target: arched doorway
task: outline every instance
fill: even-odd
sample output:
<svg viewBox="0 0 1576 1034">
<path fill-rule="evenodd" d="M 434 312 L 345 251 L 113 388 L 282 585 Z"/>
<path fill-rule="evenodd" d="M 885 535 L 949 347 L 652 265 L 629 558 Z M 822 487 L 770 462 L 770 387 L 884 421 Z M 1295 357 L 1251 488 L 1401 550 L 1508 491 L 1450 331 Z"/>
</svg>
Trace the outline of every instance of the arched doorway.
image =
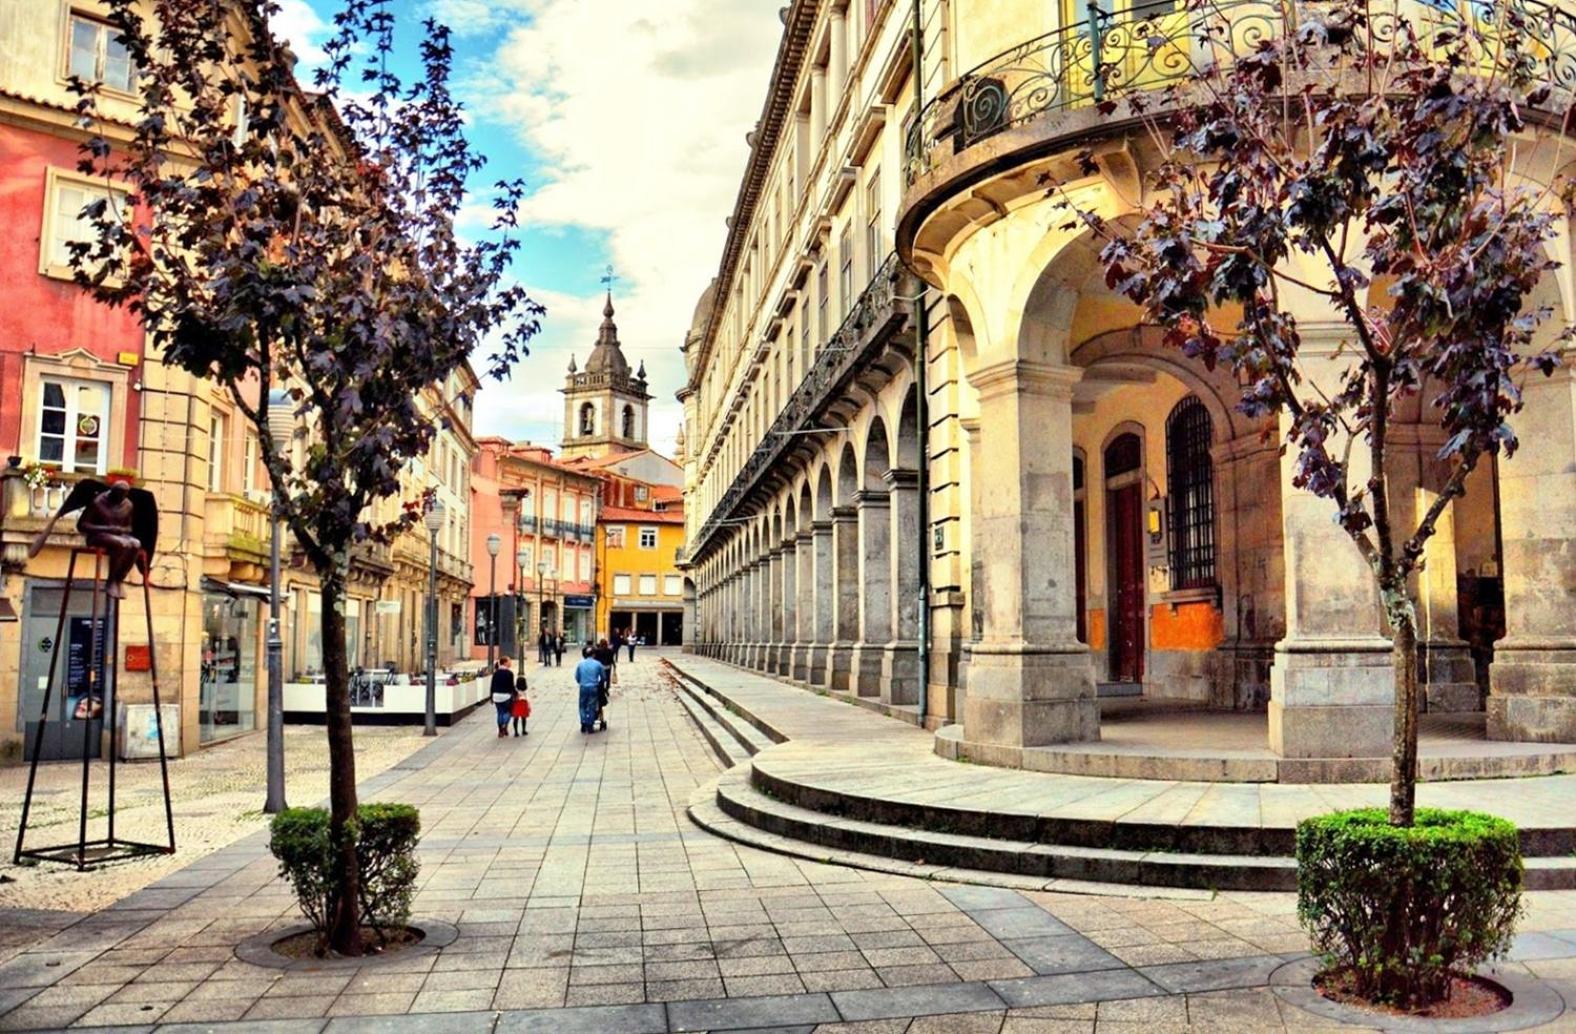
<svg viewBox="0 0 1576 1034">
<path fill-rule="evenodd" d="M 1143 446 L 1140 436 L 1129 430 L 1114 437 L 1103 450 L 1103 468 L 1106 497 L 1107 529 L 1107 564 L 1111 594 L 1108 678 L 1111 682 L 1142 684 L 1146 638 L 1144 614 L 1146 597 L 1144 551 Z"/>
</svg>

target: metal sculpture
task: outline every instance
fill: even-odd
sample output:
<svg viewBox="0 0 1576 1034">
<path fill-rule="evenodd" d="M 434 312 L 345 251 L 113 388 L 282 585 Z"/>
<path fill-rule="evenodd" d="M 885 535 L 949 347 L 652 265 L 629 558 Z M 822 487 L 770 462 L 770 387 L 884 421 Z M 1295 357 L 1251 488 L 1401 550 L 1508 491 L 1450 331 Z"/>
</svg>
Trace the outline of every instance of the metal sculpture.
<svg viewBox="0 0 1576 1034">
<path fill-rule="evenodd" d="M 73 864 L 80 872 L 103 863 L 148 855 L 175 853 L 175 840 L 157 663 L 153 634 L 149 572 L 157 538 L 158 512 L 154 494 L 119 481 L 109 484 L 91 478 L 78 481 L 62 505 L 35 538 L 27 555 L 37 556 L 60 517 L 81 510 L 77 525 L 85 544 L 71 549 L 40 713 L 33 736 L 32 755 L 13 860 L 18 865 L 25 859 Z M 100 683 L 101 671 L 113 665 L 117 652 L 109 630 L 118 628 L 118 601 L 125 597 L 124 581 L 134 568 L 141 574 L 147 630 L 148 657 L 168 839 L 167 845 L 118 838 L 115 829 L 116 781 L 116 707 L 105 707 L 105 686 Z M 71 716 L 83 724 L 81 795 L 77 841 L 28 849 L 25 842 L 36 779 L 72 594 L 76 588 L 78 560 L 89 555 L 93 558 L 90 619 L 82 691 Z M 106 837 L 87 839 L 91 761 L 95 720 L 107 715 L 110 738 Z"/>
</svg>

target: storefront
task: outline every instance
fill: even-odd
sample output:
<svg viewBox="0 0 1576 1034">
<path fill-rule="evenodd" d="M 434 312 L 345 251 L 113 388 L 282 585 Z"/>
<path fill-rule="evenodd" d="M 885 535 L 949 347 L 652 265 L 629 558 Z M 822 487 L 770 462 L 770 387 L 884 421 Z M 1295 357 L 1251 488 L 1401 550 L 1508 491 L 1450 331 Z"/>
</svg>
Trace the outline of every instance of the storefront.
<svg viewBox="0 0 1576 1034">
<path fill-rule="evenodd" d="M 563 633 L 568 643 L 582 643 L 594 636 L 595 632 L 593 620 L 595 600 L 593 596 L 568 594 L 563 597 L 564 611 Z"/>
<path fill-rule="evenodd" d="M 200 743 L 209 743 L 256 729 L 256 703 L 261 635 L 261 608 L 269 593 L 263 587 L 241 583 L 230 583 L 207 578 L 203 579 L 203 635 L 201 655 L 198 726 Z"/>
<path fill-rule="evenodd" d="M 16 727 L 24 736 L 24 759 L 31 759 L 44 692 L 53 665 L 53 691 L 39 755 L 43 761 L 79 759 L 85 750 L 92 757 L 100 757 L 104 709 L 114 706 L 115 665 L 106 663 L 115 636 L 113 607 L 107 617 L 101 610 L 95 623 L 90 582 L 78 579 L 61 629 L 61 610 L 64 594 L 60 581 L 33 579 L 25 588 L 20 665 L 21 679 Z M 96 655 L 97 661 L 90 697 L 89 658 Z M 99 607 L 105 607 L 105 597 L 99 596 Z"/>
</svg>

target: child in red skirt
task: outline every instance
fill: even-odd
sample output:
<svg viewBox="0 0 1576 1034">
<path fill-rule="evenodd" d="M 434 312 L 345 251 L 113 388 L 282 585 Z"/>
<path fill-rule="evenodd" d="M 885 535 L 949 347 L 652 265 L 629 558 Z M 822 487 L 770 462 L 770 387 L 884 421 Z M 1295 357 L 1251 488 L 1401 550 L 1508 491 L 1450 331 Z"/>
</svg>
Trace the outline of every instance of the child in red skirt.
<svg viewBox="0 0 1576 1034">
<path fill-rule="evenodd" d="M 523 674 L 517 677 L 516 694 L 511 707 L 511 716 L 514 735 L 519 736 L 528 735 L 526 723 L 530 713 L 530 705 L 526 695 L 527 683 Z"/>
</svg>

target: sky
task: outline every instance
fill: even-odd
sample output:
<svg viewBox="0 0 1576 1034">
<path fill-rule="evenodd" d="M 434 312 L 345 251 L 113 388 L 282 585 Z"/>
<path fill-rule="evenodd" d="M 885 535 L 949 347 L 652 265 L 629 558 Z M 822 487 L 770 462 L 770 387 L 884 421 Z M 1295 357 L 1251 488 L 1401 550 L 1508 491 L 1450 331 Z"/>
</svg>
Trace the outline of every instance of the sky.
<svg viewBox="0 0 1576 1034">
<path fill-rule="evenodd" d="M 697 300 L 718 269 L 725 233 L 749 151 L 745 139 L 761 111 L 781 30 L 780 0 L 390 0 L 404 41 L 415 44 L 422 19 L 433 16 L 454 32 L 456 89 L 470 113 L 471 141 L 490 159 L 478 185 L 521 176 L 530 192 L 522 216 L 524 247 L 513 272 L 549 310 L 540 333 L 508 382 L 485 381 L 477 401 L 475 432 L 557 446 L 562 436 L 563 382 L 571 354 L 583 366 L 600 326 L 605 268 L 611 264 L 620 340 L 631 367 L 645 362 L 651 394 L 651 445 L 669 455 L 683 414 L 673 395 L 685 384 L 682 345 Z M 275 32 L 289 40 L 306 67 L 319 60 L 338 0 L 280 0 Z"/>
</svg>

